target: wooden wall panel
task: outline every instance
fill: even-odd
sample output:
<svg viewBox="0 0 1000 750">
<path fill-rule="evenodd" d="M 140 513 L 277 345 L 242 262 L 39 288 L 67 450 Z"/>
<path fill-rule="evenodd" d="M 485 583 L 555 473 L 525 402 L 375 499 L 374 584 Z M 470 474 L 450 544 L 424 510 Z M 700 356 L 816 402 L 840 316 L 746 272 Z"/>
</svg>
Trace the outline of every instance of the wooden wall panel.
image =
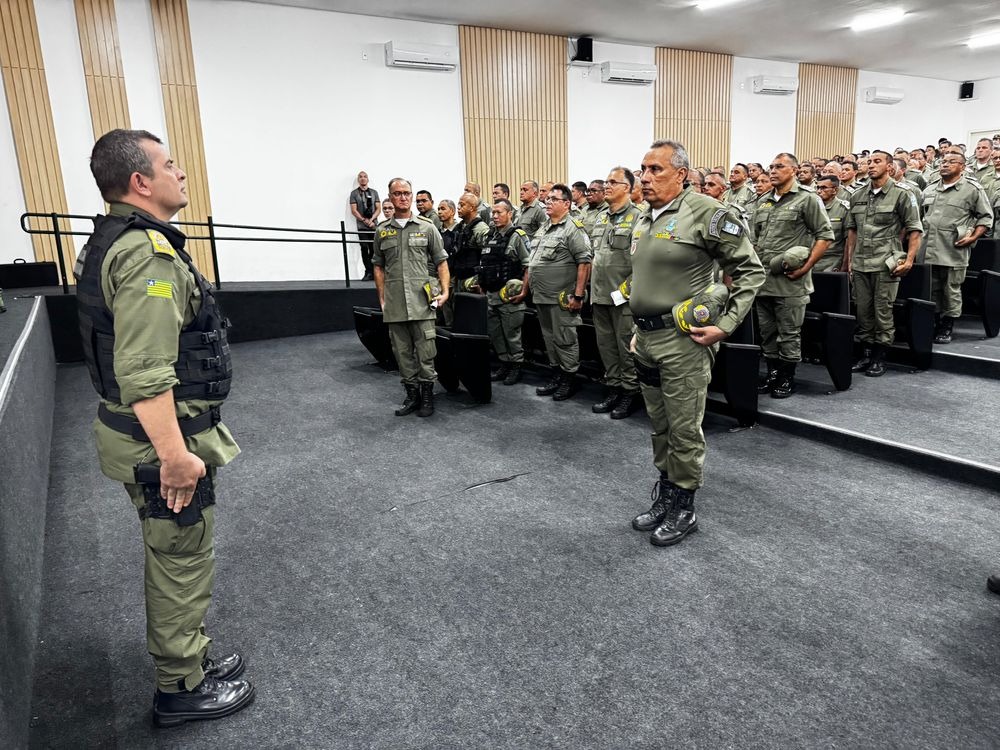
<svg viewBox="0 0 1000 750">
<path fill-rule="evenodd" d="M 799 67 L 799 86 L 797 98 L 796 133 L 795 154 L 801 161 L 818 156 L 828 158 L 836 154 L 845 154 L 850 152 L 853 146 L 856 95 L 858 75 L 858 69 L 801 63 Z"/>
<path fill-rule="evenodd" d="M 517 205 L 519 185 L 525 180 L 534 179 L 540 183 L 549 180 L 566 182 L 568 174 L 566 43 L 563 37 L 460 25 L 459 32 L 467 179 L 482 184 L 485 196 L 498 181 L 511 185 L 513 202 Z"/>
<path fill-rule="evenodd" d="M 34 9 L 32 0 L 0 0 L 0 60 L 26 210 L 30 212 L 68 213 L 58 148 Z M 37 261 L 56 261 L 56 246 L 53 236 L 31 235 Z M 70 279 L 75 256 L 74 247 L 71 236 L 62 239 L 64 257 Z M 51 221 L 35 221 L 32 225 L 37 228 L 51 228 Z M 62 229 L 70 230 L 68 221 L 60 224 Z"/>
<path fill-rule="evenodd" d="M 176 218 L 182 221 L 204 221 L 211 212 L 211 207 L 198 96 L 186 0 L 150 0 L 156 41 L 169 149 L 175 161 L 187 175 L 187 191 L 190 203 Z M 208 278 L 215 281 L 209 245 L 202 240 L 188 243 L 188 249 L 199 269 Z M 204 236 L 205 231 L 187 227 L 189 233 Z"/>
<path fill-rule="evenodd" d="M 725 166 L 728 170 L 730 157 L 732 55 L 665 48 L 656 48 L 657 80 L 655 84 L 654 115 L 654 134 L 656 139 L 669 139 L 681 142 L 688 151 L 692 166 Z"/>
<path fill-rule="evenodd" d="M 121 60 L 114 0 L 75 0 L 75 6 L 82 58 L 95 140 L 107 132 L 116 128 L 129 129 L 130 125 L 123 69 Z"/>
</svg>

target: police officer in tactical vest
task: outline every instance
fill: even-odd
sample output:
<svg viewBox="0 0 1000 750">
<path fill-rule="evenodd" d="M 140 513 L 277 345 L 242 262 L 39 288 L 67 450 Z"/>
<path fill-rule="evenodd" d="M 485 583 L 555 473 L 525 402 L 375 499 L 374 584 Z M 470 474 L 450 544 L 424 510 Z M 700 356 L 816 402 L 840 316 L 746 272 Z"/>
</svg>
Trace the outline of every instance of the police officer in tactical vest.
<svg viewBox="0 0 1000 750">
<path fill-rule="evenodd" d="M 96 141 L 91 157 L 91 170 L 104 199 L 110 203 L 109 215 L 95 217 L 95 229 L 75 264 L 81 334 L 86 363 L 101 400 L 94 429 L 101 469 L 110 478 L 122 482 L 138 513 L 144 548 L 147 646 L 157 673 L 152 716 L 156 726 L 171 726 L 193 720 L 221 718 L 241 710 L 254 699 L 254 687 L 238 677 L 245 668 L 240 654 L 211 658 L 203 619 L 211 600 L 214 571 L 214 473 L 239 453 L 239 448 L 220 419 L 220 406 L 230 390 L 231 368 L 226 321 L 210 287 L 185 251 L 185 236 L 167 222 L 188 203 L 185 173 L 175 164 L 161 140 L 147 131 L 113 130 Z"/>
<path fill-rule="evenodd" d="M 479 200 L 473 193 L 465 193 L 459 200 L 457 210 L 461 224 L 457 227 L 452 251 L 447 260 L 452 282 L 451 294 L 442 312 L 445 324 L 450 327 L 453 321 L 455 293 L 463 290 L 463 283 L 475 276 L 479 263 L 480 256 L 490 227 L 479 215 Z"/>
</svg>

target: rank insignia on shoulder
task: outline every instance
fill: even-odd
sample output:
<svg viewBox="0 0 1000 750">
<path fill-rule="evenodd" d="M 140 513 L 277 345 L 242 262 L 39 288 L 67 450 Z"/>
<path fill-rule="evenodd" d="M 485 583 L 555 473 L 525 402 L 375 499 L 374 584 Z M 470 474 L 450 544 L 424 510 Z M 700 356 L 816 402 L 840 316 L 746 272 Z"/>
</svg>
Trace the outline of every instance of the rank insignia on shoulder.
<svg viewBox="0 0 1000 750">
<path fill-rule="evenodd" d="M 164 234 L 156 230 L 151 229 L 147 229 L 146 233 L 153 245 L 153 250 L 154 254 L 159 254 L 168 256 L 172 258 L 176 257 L 176 251 Z"/>
<path fill-rule="evenodd" d="M 528 236 L 526 231 L 521 228 L 517 228 L 513 231 L 521 236 L 526 238 Z"/>
<path fill-rule="evenodd" d="M 584 229 L 585 227 L 584 223 L 580 220 L 575 218 L 571 221 L 579 228 Z"/>
<path fill-rule="evenodd" d="M 168 299 L 174 299 L 172 294 L 173 286 L 172 282 L 154 279 L 146 279 L 146 296 L 153 297 L 158 297 Z"/>
</svg>

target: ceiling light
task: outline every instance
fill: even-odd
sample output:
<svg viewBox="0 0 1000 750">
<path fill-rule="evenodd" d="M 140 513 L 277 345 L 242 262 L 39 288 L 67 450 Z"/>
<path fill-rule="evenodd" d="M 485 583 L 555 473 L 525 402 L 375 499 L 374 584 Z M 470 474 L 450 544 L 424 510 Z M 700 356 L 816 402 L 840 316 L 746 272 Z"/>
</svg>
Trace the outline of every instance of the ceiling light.
<svg viewBox="0 0 1000 750">
<path fill-rule="evenodd" d="M 969 39 L 966 44 L 970 48 L 977 48 L 1000 45 L 1000 31 L 996 31 L 976 36 Z"/>
<path fill-rule="evenodd" d="M 855 32 L 865 31 L 895 24 L 901 21 L 907 13 L 903 9 L 896 7 L 861 15 L 855 18 L 850 27 Z"/>
<path fill-rule="evenodd" d="M 701 10 L 712 10 L 719 7 L 739 2 L 741 0 L 698 0 L 695 5 Z"/>
</svg>

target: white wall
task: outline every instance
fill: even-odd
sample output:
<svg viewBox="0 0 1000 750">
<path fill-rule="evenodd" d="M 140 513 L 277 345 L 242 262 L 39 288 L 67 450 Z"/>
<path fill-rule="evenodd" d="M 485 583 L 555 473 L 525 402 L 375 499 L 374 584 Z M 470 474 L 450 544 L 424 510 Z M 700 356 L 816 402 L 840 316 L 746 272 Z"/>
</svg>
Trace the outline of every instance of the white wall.
<svg viewBox="0 0 1000 750">
<path fill-rule="evenodd" d="M 968 137 L 968 133 L 989 130 L 991 134 L 1000 132 L 1000 78 L 992 78 L 975 82 L 974 99 L 957 103 L 964 122 L 963 138 Z M 958 85 L 954 84 L 957 98 L 957 91 Z M 970 150 L 973 144 L 969 141 Z"/>
<path fill-rule="evenodd" d="M 139 130 L 146 130 L 167 141 L 165 119 L 152 17 L 149 2 L 126 1 L 115 3 L 121 61 L 126 83 L 126 92 L 131 128 Z"/>
<path fill-rule="evenodd" d="M 749 78 L 759 75 L 798 77 L 798 63 L 793 63 L 734 57 L 733 64 L 731 142 L 731 162 L 758 162 L 767 166 L 776 154 L 783 152 L 794 152 L 797 95 L 754 95 Z"/>
<path fill-rule="evenodd" d="M 191 29 L 214 218 L 219 222 L 332 229 L 343 219 L 354 228 L 347 201 L 359 170 L 365 169 L 383 199 L 389 178 L 399 175 L 413 180 L 414 189 L 429 189 L 436 198 L 458 198 L 466 180 L 460 74 L 386 68 L 381 45 L 389 40 L 458 45 L 457 27 L 244 2 L 189 0 Z M 340 246 L 302 246 L 229 243 L 220 247 L 220 273 L 224 280 L 321 279 L 343 278 Z M 363 272 L 358 252 L 352 248 L 354 279 Z"/>
<path fill-rule="evenodd" d="M 10 122 L 10 116 L 2 77 L 0 77 L 0 174 L 2 178 L 0 182 L 0 263 L 12 262 L 16 258 L 23 258 L 29 262 L 34 261 L 34 254 L 29 235 L 21 231 L 18 219 L 25 210 L 25 200 L 20 178 L 18 163 Z"/>
<path fill-rule="evenodd" d="M 900 146 L 908 150 L 936 143 L 939 138 L 948 137 L 957 141 L 964 138 L 963 111 L 958 100 L 958 82 L 914 77 L 859 70 L 853 150 L 882 148 L 891 152 Z M 864 90 L 873 86 L 896 88 L 904 91 L 904 101 L 893 105 L 873 104 L 865 102 Z"/>
<path fill-rule="evenodd" d="M 653 139 L 654 86 L 602 83 L 599 64 L 591 67 L 569 67 L 567 72 L 568 142 L 569 180 L 588 182 L 606 177 L 611 167 L 621 164 L 633 168 L 637 167 Z M 595 62 L 614 61 L 655 65 L 655 48 L 594 41 L 593 49 Z"/>
</svg>

